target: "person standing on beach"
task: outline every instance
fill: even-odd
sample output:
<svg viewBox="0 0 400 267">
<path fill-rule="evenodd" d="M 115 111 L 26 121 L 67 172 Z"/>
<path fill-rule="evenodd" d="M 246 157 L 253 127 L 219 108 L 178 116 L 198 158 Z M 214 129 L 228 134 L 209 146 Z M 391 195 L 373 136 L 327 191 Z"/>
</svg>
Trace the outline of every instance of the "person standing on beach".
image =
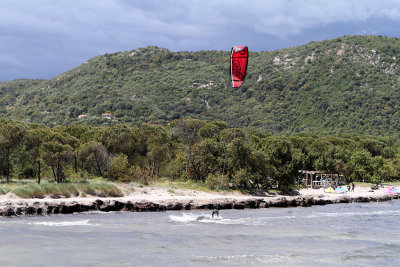
<svg viewBox="0 0 400 267">
<path fill-rule="evenodd" d="M 350 191 L 354 192 L 355 186 L 353 182 L 352 184 L 352 190 Z"/>
</svg>

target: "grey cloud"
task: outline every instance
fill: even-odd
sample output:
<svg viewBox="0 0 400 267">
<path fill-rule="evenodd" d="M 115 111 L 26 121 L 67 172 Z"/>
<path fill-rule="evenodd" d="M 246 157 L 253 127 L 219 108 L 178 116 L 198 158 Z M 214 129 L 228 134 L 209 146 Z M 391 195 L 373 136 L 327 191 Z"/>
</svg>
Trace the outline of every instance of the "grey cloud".
<svg viewBox="0 0 400 267">
<path fill-rule="evenodd" d="M 117 0 L 65 0 L 61 1 L 45 0 L 28 1 L 24 0 L 3 0 L 0 6 L 0 58 L 0 67 L 9 67 L 0 73 L 0 81 L 20 77 L 21 73 L 27 77 L 50 78 L 71 68 L 96 55 L 133 49 L 149 45 L 155 45 L 174 50 L 228 49 L 233 44 L 247 44 L 257 49 L 273 49 L 277 46 L 292 46 L 304 41 L 304 34 L 312 28 L 320 36 L 322 27 L 338 23 L 366 21 L 372 18 L 384 18 L 394 21 L 400 20 L 400 2 L 387 0 L 375 1 L 316 0 L 292 1 L 288 0 L 276 1 L 251 0 L 247 1 L 229 0 L 155 0 L 139 1 Z M 373 31 L 379 33 L 379 29 L 369 26 L 366 31 Z M 353 33 L 361 32 L 366 29 L 358 29 Z"/>
<path fill-rule="evenodd" d="M 263 6 L 259 6 L 256 18 L 261 18 L 254 23 L 256 31 L 282 37 L 302 34 L 305 29 L 340 22 L 346 22 L 363 21 L 375 17 L 387 17 L 394 20 L 399 20 L 400 16 L 399 7 L 400 9 L 400 2 L 396 1 L 353 1 L 338 0 L 334 1 L 280 1 L 271 9 L 263 8 Z"/>
</svg>

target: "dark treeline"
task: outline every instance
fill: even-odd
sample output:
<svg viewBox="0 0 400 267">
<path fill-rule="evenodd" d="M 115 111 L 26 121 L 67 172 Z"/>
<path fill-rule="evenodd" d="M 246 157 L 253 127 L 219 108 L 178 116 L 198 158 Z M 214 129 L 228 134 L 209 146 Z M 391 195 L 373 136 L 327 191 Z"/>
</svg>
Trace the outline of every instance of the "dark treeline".
<svg viewBox="0 0 400 267">
<path fill-rule="evenodd" d="M 256 130 L 229 128 L 226 123 L 217 121 L 208 122 L 192 119 L 174 121 L 167 125 L 144 125 L 140 127 L 130 127 L 122 124 L 109 127 L 94 127 L 74 124 L 52 128 L 37 124 L 25 124 L 13 121 L 0 121 L 0 175 L 8 182 L 11 178 L 24 179 L 36 179 L 39 184 L 42 178 L 60 183 L 67 179 L 101 177 L 113 181 L 146 183 L 150 180 L 161 177 L 179 181 L 191 180 L 205 184 L 211 188 L 224 188 L 231 186 L 249 189 L 274 187 L 288 188 L 302 181 L 298 171 L 302 169 L 317 170 L 344 175 L 347 181 L 360 181 L 377 183 L 399 179 L 400 175 L 398 143 L 396 139 L 348 135 L 319 137 L 307 135 L 281 136 L 273 136 Z"/>
</svg>

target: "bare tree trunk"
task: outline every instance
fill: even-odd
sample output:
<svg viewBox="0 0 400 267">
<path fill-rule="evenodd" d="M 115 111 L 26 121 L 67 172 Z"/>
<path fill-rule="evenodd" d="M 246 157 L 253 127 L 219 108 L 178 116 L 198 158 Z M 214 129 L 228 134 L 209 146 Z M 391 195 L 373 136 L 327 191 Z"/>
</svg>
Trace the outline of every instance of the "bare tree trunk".
<svg viewBox="0 0 400 267">
<path fill-rule="evenodd" d="M 37 161 L 38 165 L 38 175 L 37 173 L 38 177 L 38 184 L 40 184 L 41 180 L 41 167 L 40 160 Z"/>
<path fill-rule="evenodd" d="M 74 152 L 74 163 L 75 173 L 79 172 L 78 171 L 77 159 L 76 152 Z"/>
<path fill-rule="evenodd" d="M 6 151 L 6 163 L 7 167 L 6 174 L 6 182 L 9 183 L 10 181 L 10 152 L 8 148 Z"/>
<path fill-rule="evenodd" d="M 95 156 L 95 159 L 97 171 L 99 175 L 100 176 L 104 176 L 103 172 L 102 171 L 100 163 L 98 158 L 95 154 L 94 158 Z"/>
<path fill-rule="evenodd" d="M 57 182 L 55 170 L 54 165 L 54 163 L 52 163 L 52 170 L 54 181 L 56 181 Z"/>
<path fill-rule="evenodd" d="M 57 163 L 57 183 L 60 183 L 61 181 L 61 165 L 59 161 Z"/>
</svg>

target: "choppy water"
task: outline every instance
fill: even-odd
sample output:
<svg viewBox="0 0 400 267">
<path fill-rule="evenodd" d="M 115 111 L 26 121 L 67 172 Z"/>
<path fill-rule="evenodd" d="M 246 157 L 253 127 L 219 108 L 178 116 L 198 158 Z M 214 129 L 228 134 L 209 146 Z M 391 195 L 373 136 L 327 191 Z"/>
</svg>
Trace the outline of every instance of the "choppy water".
<svg viewBox="0 0 400 267">
<path fill-rule="evenodd" d="M 0 266 L 194 266 L 327 266 L 400 266 L 400 200 L 382 203 L 350 204 L 342 204 L 301 208 L 245 210 L 221 210 L 219 218 L 212 219 L 209 211 L 197 211 L 154 213 L 93 213 L 70 215 L 57 215 L 38 217 L 10 218 L 0 218 Z"/>
</svg>

